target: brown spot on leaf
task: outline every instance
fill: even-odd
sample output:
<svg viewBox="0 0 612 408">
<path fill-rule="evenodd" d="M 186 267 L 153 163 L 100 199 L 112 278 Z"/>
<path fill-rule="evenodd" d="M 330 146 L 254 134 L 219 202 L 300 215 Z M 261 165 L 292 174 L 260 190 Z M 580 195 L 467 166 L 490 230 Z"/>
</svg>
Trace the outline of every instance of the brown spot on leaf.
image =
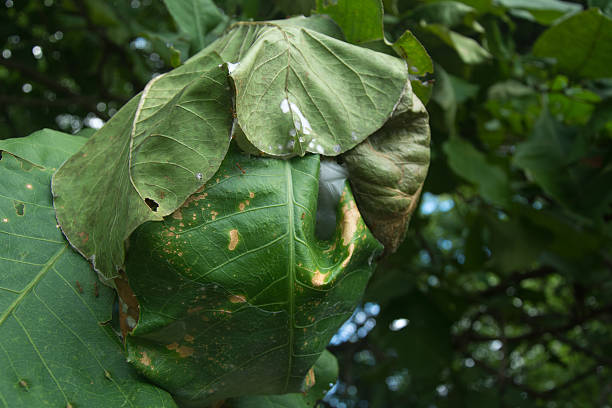
<svg viewBox="0 0 612 408">
<path fill-rule="evenodd" d="M 249 192 L 249 196 L 250 198 L 254 198 L 255 197 L 255 193 L 253 192 Z"/>
<path fill-rule="evenodd" d="M 194 339 L 195 339 L 194 336 L 187 334 L 184 336 L 184 340 L 190 343 L 193 343 Z"/>
<path fill-rule="evenodd" d="M 349 246 L 347 258 L 341 264 L 343 268 L 347 268 L 346 267 L 348 264 L 349 263 L 354 251 L 355 245 L 354 243 L 351 243 Z"/>
<path fill-rule="evenodd" d="M 151 360 L 146 351 L 145 351 L 141 353 L 141 358 L 138 360 L 145 366 L 150 366 L 151 362 Z"/>
<path fill-rule="evenodd" d="M 316 270 L 313 275 L 311 281 L 314 286 L 320 286 L 325 283 L 325 279 L 329 274 L 329 272 L 328 272 L 324 274 L 322 273 L 318 270 Z"/>
<path fill-rule="evenodd" d="M 174 342 L 165 346 L 169 350 L 175 350 L 179 347 L 178 343 Z"/>
<path fill-rule="evenodd" d="M 245 204 L 241 202 L 239 205 L 239 211 L 244 211 L 245 207 Z"/>
<path fill-rule="evenodd" d="M 246 299 L 244 295 L 231 295 L 229 299 L 231 303 L 242 303 L 246 302 Z"/>
<path fill-rule="evenodd" d="M 194 349 L 192 347 L 184 346 L 179 346 L 176 350 L 181 358 L 185 358 L 190 356 L 194 353 Z"/>
<path fill-rule="evenodd" d="M 212 220 L 215 220 L 217 216 L 219 213 L 216 211 L 212 210 L 211 212 L 211 216 Z M 194 220 L 195 218 L 195 213 L 194 215 Z"/>
<path fill-rule="evenodd" d="M 193 314 L 198 312 L 204 308 L 201 306 L 195 306 L 197 307 L 190 308 L 187 310 L 188 314 Z"/>
<path fill-rule="evenodd" d="M 184 219 L 183 218 L 183 216 L 180 207 L 179 209 L 172 213 L 172 218 L 180 220 Z"/>
<path fill-rule="evenodd" d="M 343 245 L 346 246 L 351 242 L 354 236 L 357 231 L 357 225 L 359 218 L 359 212 L 354 202 L 349 202 L 343 206 L 342 211 L 343 214 L 342 219 L 342 226 L 341 224 Z"/>
<path fill-rule="evenodd" d="M 82 244 L 86 244 L 88 242 L 89 238 L 89 234 L 86 232 L 79 232 L 78 235 L 81 239 L 81 242 Z"/>
<path fill-rule="evenodd" d="M 233 250 L 235 249 L 237 245 L 239 240 L 238 231 L 237 229 L 233 229 L 229 231 L 230 241 L 228 247 L 229 250 Z"/>
<path fill-rule="evenodd" d="M 308 372 L 305 379 L 305 388 L 308 389 L 312 388 L 315 384 L 316 380 L 315 379 L 315 375 L 314 370 L 312 367 Z"/>
<path fill-rule="evenodd" d="M 121 307 L 119 309 L 119 317 L 121 332 L 125 340 L 128 332 L 131 332 L 139 318 L 139 304 L 137 299 L 129 284 L 126 276 L 124 272 L 120 270 L 120 276 L 114 280 L 118 296 L 122 303 L 128 307 L 125 309 Z M 94 288 L 97 297 L 98 292 L 97 285 Z"/>
</svg>

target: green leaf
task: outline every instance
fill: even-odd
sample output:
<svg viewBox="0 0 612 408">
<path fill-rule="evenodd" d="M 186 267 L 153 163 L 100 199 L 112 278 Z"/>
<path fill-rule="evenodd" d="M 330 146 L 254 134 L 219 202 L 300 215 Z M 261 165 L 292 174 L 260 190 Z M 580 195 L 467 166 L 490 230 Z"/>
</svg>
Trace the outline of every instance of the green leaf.
<svg viewBox="0 0 612 408">
<path fill-rule="evenodd" d="M 612 17 L 612 0 L 588 0 L 588 3 L 589 7 L 596 7 L 600 8 L 603 13 L 610 17 Z"/>
<path fill-rule="evenodd" d="M 349 177 L 360 210 L 368 226 L 377 238 L 384 244 L 386 254 L 395 252 L 405 237 L 410 218 L 416 207 L 429 164 L 429 154 L 430 132 L 427 112 L 419 99 L 412 92 L 408 83 L 405 93 L 389 121 L 382 128 L 356 147 L 342 156 L 349 172 Z"/>
<path fill-rule="evenodd" d="M 476 11 L 474 8 L 456 1 L 436 1 L 438 2 L 428 3 L 415 8 L 410 15 L 411 20 L 418 21 L 424 20 L 428 23 L 434 23 L 441 24 L 450 28 L 464 24 L 468 26 L 472 26 L 474 22 Z"/>
<path fill-rule="evenodd" d="M 380 0 L 339 0 L 334 3 L 327 0 L 317 0 L 317 13 L 329 15 L 341 28 L 348 42 L 372 48 L 372 44 L 382 48 L 391 47 L 396 53 L 407 61 L 410 67 L 410 73 L 414 75 L 422 75 L 433 72 L 433 64 L 426 50 L 411 32 L 407 30 L 402 34 L 398 40 L 392 43 L 386 40 L 384 36 L 383 13 L 383 5 Z"/>
<path fill-rule="evenodd" d="M 117 337 L 105 323 L 110 320 L 114 294 L 111 289 L 98 285 L 96 276 L 85 259 L 72 250 L 57 227 L 51 200 L 50 186 L 51 176 L 58 166 L 85 143 L 85 138 L 45 129 L 24 138 L 1 140 L 0 179 L 0 374 L 0 403 L 7 407 L 64 407 L 68 406 L 97 407 L 176 407 L 169 394 L 140 380 L 134 371 L 127 364 Z"/>
<path fill-rule="evenodd" d="M 439 24 L 428 24 L 422 21 L 418 29 L 426 33 L 437 42 L 440 43 L 453 50 L 464 64 L 473 65 L 483 63 L 491 58 L 491 54 L 476 41 L 473 39 L 451 30 L 446 26 Z M 431 40 L 424 40 L 428 48 Z M 434 43 L 431 48 L 435 47 Z"/>
<path fill-rule="evenodd" d="M 485 155 L 476 149 L 468 142 L 458 137 L 453 137 L 443 144 L 443 149 L 447 156 L 449 165 L 455 173 L 470 182 L 476 185 L 482 197 L 497 205 L 506 206 L 510 201 L 510 188 L 507 173 L 501 168 L 488 162 Z"/>
<path fill-rule="evenodd" d="M 256 396 L 251 396 L 243 397 L 230 401 L 228 405 L 232 408 L 310 408 L 315 407 L 317 402 L 323 398 L 337 379 L 338 373 L 338 364 L 334 355 L 325 349 L 308 374 L 309 380 L 315 383 L 306 392 L 280 395 Z"/>
<path fill-rule="evenodd" d="M 304 378 L 340 325 L 348 318 L 363 292 L 382 246 L 366 228 L 347 185 L 338 206 L 337 227 L 331 241 L 318 241 L 314 234 L 318 185 L 319 155 L 312 155 L 286 160 L 253 157 L 231 149 L 217 175 L 163 223 L 146 223 L 131 236 L 126 272 L 131 286 L 140 304 L 140 318 L 127 343 L 130 361 L 150 380 L 173 393 L 184 406 L 199 406 L 217 400 L 251 394 L 272 394 L 295 393 L 303 390 Z"/>
<path fill-rule="evenodd" d="M 575 77 L 593 79 L 612 76 L 610 68 L 612 64 L 612 19 L 597 9 L 590 9 L 566 19 L 546 31 L 539 37 L 534 46 L 533 51 L 535 56 L 555 58 L 558 69 L 562 72 Z"/>
<path fill-rule="evenodd" d="M 164 3 L 177 24 L 178 28 L 190 38 L 195 49 L 199 50 L 204 48 L 210 40 L 209 32 L 217 27 L 226 23 L 228 19 L 221 10 L 216 7 L 212 0 L 164 0 Z"/>
<path fill-rule="evenodd" d="M 316 0 L 316 12 L 320 14 L 328 14 L 341 27 L 348 42 L 356 44 L 378 40 L 382 38 L 383 28 L 383 3 L 379 0 L 339 0 L 335 1 L 325 0 Z"/>
<path fill-rule="evenodd" d="M 539 23 L 547 25 L 551 24 L 556 20 L 569 13 L 581 12 L 582 8 L 579 4 L 556 0 L 540 0 L 536 1 L 526 0 L 498 0 L 497 3 L 513 11 L 527 12 L 526 16 L 530 17 Z M 524 14 L 514 14 L 519 16 Z"/>
<path fill-rule="evenodd" d="M 406 60 L 409 65 L 409 71 L 411 75 L 421 76 L 429 73 L 433 73 L 433 62 L 423 46 L 410 31 L 406 30 L 394 43 L 390 44 L 397 54 Z"/>
<path fill-rule="evenodd" d="M 93 263 L 95 269 L 105 279 L 111 279 L 123 265 L 125 253 L 124 242 L 133 230 L 145 221 L 158 220 L 174 211 L 217 170 L 228 148 L 231 123 L 231 103 L 226 72 L 218 67 L 222 61 L 214 54 L 208 54 L 191 60 L 180 68 L 155 78 L 148 84 L 144 91 L 129 102 L 72 157 L 58 170 L 53 179 L 54 202 L 58 220 L 63 232 L 74 247 Z"/>
<path fill-rule="evenodd" d="M 585 141 L 581 141 L 577 136 L 575 128 L 565 126 L 553 119 L 546 109 L 540 117 L 534 127 L 532 134 L 528 140 L 518 145 L 513 159 L 513 163 L 524 170 L 530 179 L 541 187 L 543 191 L 556 199 L 570 205 L 585 198 L 579 194 L 586 183 L 582 181 L 573 164 L 585 154 Z M 576 197 L 580 197 L 577 201 Z"/>
<path fill-rule="evenodd" d="M 285 22 L 263 23 L 237 23 L 224 41 L 213 45 L 230 65 L 230 75 L 235 85 L 237 122 L 247 138 L 257 149 L 270 155 L 289 157 L 310 152 L 334 156 L 350 149 L 381 127 L 388 119 L 401 94 L 407 75 L 406 64 L 400 59 L 349 44 L 304 27 L 295 25 L 291 19 Z"/>
</svg>

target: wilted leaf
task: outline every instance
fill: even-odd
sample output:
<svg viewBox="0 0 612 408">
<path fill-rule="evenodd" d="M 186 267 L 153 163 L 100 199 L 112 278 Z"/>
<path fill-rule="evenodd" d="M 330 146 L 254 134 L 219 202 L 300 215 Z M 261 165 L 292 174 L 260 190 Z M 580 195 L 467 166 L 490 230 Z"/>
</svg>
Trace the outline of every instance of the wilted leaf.
<svg viewBox="0 0 612 408">
<path fill-rule="evenodd" d="M 216 54 L 208 54 L 191 60 L 180 68 L 155 78 L 147 86 L 144 91 L 129 102 L 72 157 L 58 170 L 53 179 L 54 202 L 58 220 L 63 232 L 74 247 L 93 263 L 95 269 L 105 279 L 113 278 L 124 263 L 124 241 L 136 227 L 146 221 L 161 219 L 175 210 L 217 170 L 228 148 L 231 123 L 231 99 L 226 71 L 219 68 L 221 61 Z"/>
<path fill-rule="evenodd" d="M 331 241 L 318 241 L 314 234 L 318 181 L 319 158 L 316 154 L 290 160 L 256 158 L 231 150 L 219 171 L 208 184 L 162 223 L 149 223 L 136 230 L 131 238 L 126 270 L 130 284 L 140 304 L 140 320 L 127 341 L 130 361 L 150 380 L 170 391 L 186 406 L 200 406 L 211 401 L 251 394 L 276 394 L 300 392 L 305 384 L 304 378 L 337 329 L 349 316 L 362 294 L 382 247 L 366 228 L 348 188 L 344 191 L 338 209 L 337 229 Z"/>
<path fill-rule="evenodd" d="M 599 78 L 612 76 L 611 72 L 612 60 L 612 19 L 597 9 L 590 9 L 566 19 L 546 31 L 539 37 L 534 46 L 533 53 L 537 56 L 554 58 L 559 70 L 570 75 L 582 78 Z"/>
<path fill-rule="evenodd" d="M 408 83 L 405 92 L 390 121 L 382 128 L 363 142 L 342 156 L 349 172 L 349 177 L 360 210 L 368 226 L 385 247 L 385 253 L 394 253 L 404 238 L 410 218 L 416 207 L 429 164 L 429 150 L 430 134 L 427 111 L 419 99 L 412 92 Z"/>
<path fill-rule="evenodd" d="M 111 289 L 98 285 L 96 277 L 86 260 L 72 250 L 57 227 L 51 200 L 50 183 L 52 174 L 59 165 L 85 143 L 86 139 L 50 130 L 42 130 L 28 137 L 1 141 L 0 183 L 0 401 L 7 407 L 61 407 L 72 406 L 95 407 L 175 407 L 172 399 L 166 392 L 140 381 L 136 374 L 126 363 L 120 344 L 109 326 L 102 325 L 110 319 L 114 295 Z"/>
<path fill-rule="evenodd" d="M 317 401 L 322 399 L 337 380 L 338 372 L 338 364 L 334 355 L 325 349 L 308 374 L 309 381 L 314 382 L 307 392 L 281 395 L 253 396 L 242 397 L 230 401 L 227 405 L 232 408 L 311 408 L 316 406 Z"/>
<path fill-rule="evenodd" d="M 302 18 L 276 22 L 256 23 L 239 23 L 219 42 L 211 45 L 210 49 L 217 50 L 230 65 L 231 76 L 235 85 L 237 121 L 249 141 L 259 150 L 271 155 L 289 157 L 310 152 L 335 156 L 353 147 L 383 125 L 400 97 L 401 89 L 407 77 L 407 69 L 402 60 L 343 42 L 305 27 L 308 19 Z"/>
</svg>

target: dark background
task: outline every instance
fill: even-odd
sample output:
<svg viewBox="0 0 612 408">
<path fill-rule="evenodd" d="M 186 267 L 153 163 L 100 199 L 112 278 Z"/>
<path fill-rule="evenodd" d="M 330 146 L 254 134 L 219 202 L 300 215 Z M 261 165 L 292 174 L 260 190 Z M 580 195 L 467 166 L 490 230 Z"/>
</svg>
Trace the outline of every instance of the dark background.
<svg viewBox="0 0 612 408">
<path fill-rule="evenodd" d="M 385 0 L 385 36 L 392 41 L 409 28 L 425 46 L 435 62 L 435 75 L 421 79 L 435 83 L 428 107 L 432 120 L 432 161 L 420 208 L 413 218 L 408 238 L 398 252 L 379 265 L 362 305 L 332 340 L 330 347 L 340 361 L 340 379 L 324 403 L 336 407 L 611 407 L 612 401 L 612 66 L 592 58 L 583 62 L 596 68 L 569 68 L 563 61 L 572 61 L 575 44 L 548 59 L 533 56 L 534 43 L 551 27 L 561 27 L 558 19 L 597 5 L 607 20 L 612 14 L 612 0 L 594 0 L 578 2 L 502 0 L 426 1 Z M 100 0 L 5 0 L 0 6 L 0 138 L 21 137 L 45 126 L 72 133 L 99 127 L 157 73 L 165 72 L 198 50 L 186 35 L 180 33 L 161 0 L 104 1 Z M 315 4 L 306 0 L 216 0 L 219 9 L 210 16 L 209 38 L 210 42 L 235 20 L 283 18 L 295 14 L 308 14 Z M 611 31 L 585 27 L 591 41 L 578 44 L 593 49 L 610 42 Z"/>
</svg>

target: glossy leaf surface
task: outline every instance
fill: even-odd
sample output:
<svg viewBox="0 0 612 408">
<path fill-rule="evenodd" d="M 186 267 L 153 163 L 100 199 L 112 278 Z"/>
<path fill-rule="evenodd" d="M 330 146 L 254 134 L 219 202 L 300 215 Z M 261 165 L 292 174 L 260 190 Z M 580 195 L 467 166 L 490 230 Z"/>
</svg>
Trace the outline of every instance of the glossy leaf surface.
<svg viewBox="0 0 612 408">
<path fill-rule="evenodd" d="M 53 179 L 54 203 L 62 230 L 73 246 L 93 263 L 95 269 L 105 280 L 114 277 L 123 264 L 125 254 L 124 243 L 131 232 L 145 221 L 158 220 L 174 211 L 217 170 L 228 148 L 231 123 L 231 98 L 225 70 L 219 68 L 221 61 L 217 55 L 212 53 L 195 59 L 175 70 L 155 78 L 147 86 L 144 91 L 129 102 L 71 158 L 58 170 Z"/>
<path fill-rule="evenodd" d="M 46 129 L 24 138 L 1 141 L 0 186 L 0 405 L 7 407 L 65 407 L 69 406 L 104 407 L 176 407 L 166 392 L 141 381 L 125 361 L 121 346 L 109 326 L 103 324 L 110 320 L 114 295 L 111 289 L 101 286 L 86 260 L 72 250 L 57 227 L 50 192 L 51 175 L 62 162 L 81 147 L 86 139 Z"/>
<path fill-rule="evenodd" d="M 416 207 L 429 164 L 429 154 L 430 132 L 427 112 L 421 102 L 412 92 L 408 83 L 406 91 L 391 119 L 384 127 L 342 157 L 349 171 L 349 179 L 354 190 L 357 202 L 367 224 L 374 234 L 385 246 L 386 253 L 394 253 L 404 238 L 410 218 Z"/>
<path fill-rule="evenodd" d="M 351 313 L 362 294 L 382 247 L 365 226 L 348 187 L 344 191 L 338 209 L 337 229 L 331 241 L 318 241 L 314 234 L 318 184 L 319 156 L 313 155 L 287 160 L 256 158 L 231 150 L 219 172 L 178 210 L 161 223 L 147 223 L 136 231 L 131 239 L 126 271 L 132 288 L 140 304 L 140 320 L 127 342 L 130 361 L 148 378 L 174 394 L 184 406 L 197 406 L 217 400 L 249 394 L 279 394 L 301 392 L 305 384 L 305 377 L 337 329 Z"/>
</svg>

